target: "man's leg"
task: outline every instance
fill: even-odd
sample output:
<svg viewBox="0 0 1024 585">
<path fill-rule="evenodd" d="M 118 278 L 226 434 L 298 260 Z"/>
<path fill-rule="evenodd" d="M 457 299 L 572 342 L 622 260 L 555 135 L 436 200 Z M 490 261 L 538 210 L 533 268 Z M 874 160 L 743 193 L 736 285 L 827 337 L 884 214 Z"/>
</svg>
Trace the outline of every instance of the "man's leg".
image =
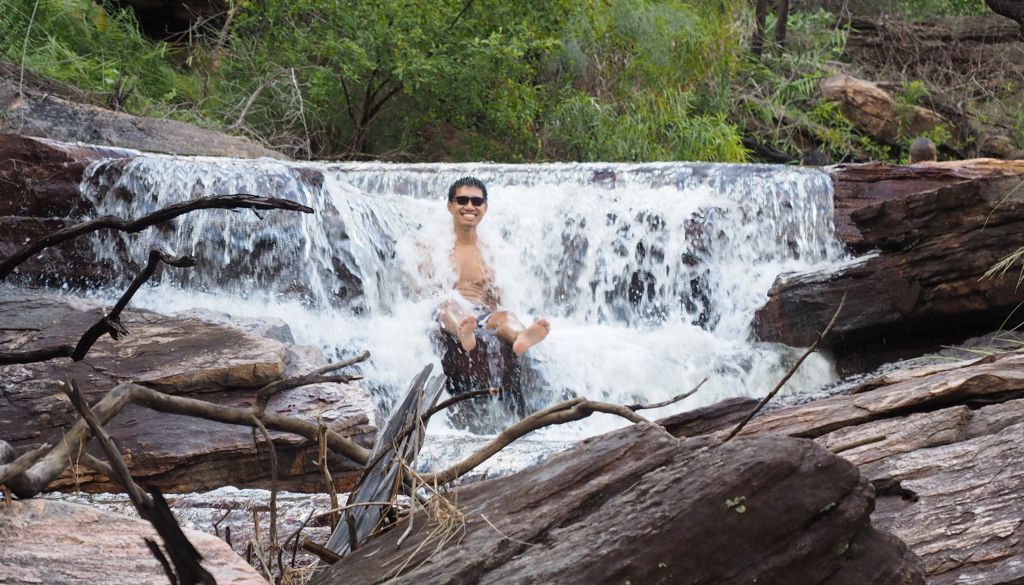
<svg viewBox="0 0 1024 585">
<path fill-rule="evenodd" d="M 474 350 L 477 344 L 476 333 L 477 323 L 475 317 L 467 312 L 454 300 L 449 299 L 443 302 L 439 308 L 437 318 L 443 330 L 456 338 L 467 352 Z"/>
<path fill-rule="evenodd" d="M 512 345 L 513 351 L 518 355 L 522 355 L 531 347 L 543 340 L 550 331 L 550 323 L 545 319 L 539 319 L 529 326 L 525 328 L 514 314 L 508 311 L 497 311 L 488 319 L 486 326 L 490 329 L 494 329 L 499 339 Z"/>
</svg>

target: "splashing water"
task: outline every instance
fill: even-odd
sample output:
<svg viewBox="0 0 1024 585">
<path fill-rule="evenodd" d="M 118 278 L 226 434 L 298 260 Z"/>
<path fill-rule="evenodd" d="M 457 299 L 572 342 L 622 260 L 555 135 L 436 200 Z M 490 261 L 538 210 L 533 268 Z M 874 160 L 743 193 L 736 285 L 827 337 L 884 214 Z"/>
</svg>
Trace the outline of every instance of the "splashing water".
<svg viewBox="0 0 1024 585">
<path fill-rule="evenodd" d="M 203 307 L 247 317 L 277 316 L 289 323 L 298 342 L 318 345 L 335 357 L 369 349 L 373 355 L 363 372 L 386 411 L 424 364 L 439 362 L 429 338 L 435 308 L 456 279 L 448 260 L 454 237 L 445 201 L 448 185 L 458 177 L 472 174 L 488 183 L 489 209 L 478 231 L 506 306 L 526 322 L 545 315 L 552 323 L 551 335 L 528 354 L 542 384 L 529 390 L 534 405 L 549 404 L 571 394 L 617 403 L 658 402 L 685 391 L 709 375 L 705 388 L 684 402 L 644 414 L 652 419 L 730 397 L 765 394 L 796 359 L 794 349 L 749 340 L 750 319 L 779 273 L 823 268 L 841 257 L 833 232 L 831 184 L 827 176 L 813 170 L 757 165 L 661 164 L 440 165 L 322 164 L 145 155 L 131 159 L 102 161 L 91 166 L 81 187 L 99 212 L 134 218 L 174 202 L 198 196 L 243 193 L 289 198 L 314 208 L 312 216 L 268 210 L 261 219 L 250 212 L 200 211 L 175 220 L 174 225 L 131 236 L 108 234 L 95 238 L 96 255 L 120 267 L 120 274 L 134 274 L 152 246 L 198 257 L 198 266 L 190 271 L 165 270 L 154 286 L 137 295 L 137 303 L 163 312 Z M 570 442 L 623 424 L 604 414 L 540 433 L 542 439 Z M 836 379 L 828 360 L 814 355 L 786 386 L 790 392 L 813 388 Z M 462 434 L 436 416 L 429 431 L 435 435 Z"/>
</svg>

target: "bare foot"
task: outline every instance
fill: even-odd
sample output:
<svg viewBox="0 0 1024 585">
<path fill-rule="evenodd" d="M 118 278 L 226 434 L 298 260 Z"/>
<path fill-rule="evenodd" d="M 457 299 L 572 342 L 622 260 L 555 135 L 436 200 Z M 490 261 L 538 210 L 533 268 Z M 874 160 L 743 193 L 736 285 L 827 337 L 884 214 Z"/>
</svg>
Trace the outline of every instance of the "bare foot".
<svg viewBox="0 0 1024 585">
<path fill-rule="evenodd" d="M 474 350 L 477 344 L 476 333 L 477 323 L 475 317 L 471 315 L 466 315 L 458 324 L 457 337 L 464 350 L 468 352 Z"/>
<path fill-rule="evenodd" d="M 513 351 L 518 355 L 522 355 L 529 349 L 544 339 L 550 331 L 551 325 L 546 319 L 538 319 L 519 334 L 513 344 Z"/>
</svg>

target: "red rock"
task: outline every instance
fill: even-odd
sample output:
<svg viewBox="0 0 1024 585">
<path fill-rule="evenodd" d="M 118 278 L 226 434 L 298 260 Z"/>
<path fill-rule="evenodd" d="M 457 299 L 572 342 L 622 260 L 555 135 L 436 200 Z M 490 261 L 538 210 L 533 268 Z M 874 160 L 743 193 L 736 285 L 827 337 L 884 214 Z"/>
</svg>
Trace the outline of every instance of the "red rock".
<svg viewBox="0 0 1024 585">
<path fill-rule="evenodd" d="M 164 585 L 169 581 L 160 564 L 147 547 L 143 539 L 147 537 L 160 543 L 160 538 L 148 522 L 76 504 L 38 499 L 0 503 L 0 578 L 4 583 L 15 584 L 41 583 L 48 585 L 94 584 L 114 582 L 135 585 Z M 202 565 L 220 585 L 267 583 L 262 577 L 224 542 L 214 536 L 184 528 L 184 533 L 203 558 Z"/>
</svg>

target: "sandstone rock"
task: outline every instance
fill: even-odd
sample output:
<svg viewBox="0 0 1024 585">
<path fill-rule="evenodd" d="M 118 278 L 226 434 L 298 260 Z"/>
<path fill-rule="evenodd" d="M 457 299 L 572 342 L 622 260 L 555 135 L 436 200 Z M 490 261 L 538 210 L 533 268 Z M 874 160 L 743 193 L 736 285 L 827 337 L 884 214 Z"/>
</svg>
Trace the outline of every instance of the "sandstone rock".
<svg viewBox="0 0 1024 585">
<path fill-rule="evenodd" d="M 859 129 L 885 142 L 895 143 L 901 136 L 914 137 L 949 122 L 937 112 L 919 106 L 913 106 L 907 114 L 899 112 L 895 102 L 889 94 L 873 83 L 844 74 L 838 74 L 825 79 L 820 86 L 825 100 L 839 103 L 842 113 Z"/>
<path fill-rule="evenodd" d="M 30 90 L 19 92 L 18 84 L 0 77 L 0 131 L 47 138 L 61 141 L 113 146 L 167 154 L 229 156 L 246 158 L 267 157 L 283 159 L 284 155 L 241 139 L 174 120 L 141 117 L 115 112 L 94 106 L 74 103 Z"/>
<path fill-rule="evenodd" d="M 769 436 L 721 444 L 705 438 L 678 441 L 654 425 L 636 425 L 583 443 L 517 475 L 462 487 L 449 496 L 460 512 L 431 520 L 418 511 L 407 540 L 395 547 L 407 527 L 404 521 L 327 569 L 314 583 L 354 582 L 380 583 L 397 573 L 392 583 L 585 583 L 589 584 L 660 583 L 923 583 L 919 562 L 896 540 L 873 529 L 868 522 L 874 492 L 853 466 L 806 441 Z M 439 546 L 442 538 L 450 538 L 448 546 Z"/>
<path fill-rule="evenodd" d="M 875 255 L 831 273 L 784 275 L 773 285 L 768 302 L 755 316 L 755 332 L 760 338 L 798 346 L 809 346 L 834 312 L 845 290 L 848 302 L 832 333 L 822 344 L 840 356 L 844 370 L 870 369 L 854 361 L 863 358 L 869 365 L 896 356 L 918 355 L 941 344 L 955 343 L 977 332 L 995 330 L 1020 301 L 1015 278 L 980 278 L 990 267 L 1021 244 L 1019 235 L 1024 227 L 1024 206 L 1019 198 L 1007 197 L 1024 179 L 1024 161 L 977 160 L 898 166 L 879 164 L 843 165 L 835 169 L 837 233 L 854 252 L 878 251 Z"/>
<path fill-rule="evenodd" d="M 1017 147 L 1017 146 L 1010 137 L 1001 134 L 987 135 L 979 142 L 978 149 L 982 155 L 1007 160 L 1024 158 L 1024 151 Z"/>
<path fill-rule="evenodd" d="M 148 522 L 75 504 L 35 499 L 0 503 L 0 540 L 4 543 L 0 551 L 0 574 L 4 583 L 14 585 L 44 583 L 48 585 L 90 584 L 115 582 L 127 584 L 165 585 L 168 581 L 161 565 L 148 549 L 143 539 L 161 540 Z M 223 541 L 211 535 L 186 529 L 185 535 L 203 557 L 203 565 L 221 585 L 267 583 L 264 579 Z"/>
<path fill-rule="evenodd" d="M 765 413 L 753 419 L 740 436 L 781 433 L 810 438 L 856 465 L 875 487 L 879 498 L 871 521 L 903 540 L 924 562 L 929 583 L 994 585 L 1024 581 L 1024 521 L 1019 505 L 1024 491 L 1024 352 L 1017 351 L 976 360 L 913 368 L 868 378 L 845 393 L 822 400 Z"/>
<path fill-rule="evenodd" d="M 114 342 L 108 336 L 98 341 L 85 360 L 75 363 L 69 359 L 6 367 L 0 373 L 0 437 L 23 449 L 42 442 L 58 443 L 61 430 L 78 418 L 56 384 L 69 374 L 79 382 L 88 401 L 96 401 L 119 382 L 129 379 L 166 392 L 234 406 L 251 405 L 257 388 L 286 375 L 305 373 L 320 365 L 297 353 L 291 353 L 280 342 L 200 320 L 166 317 L 148 311 L 127 309 L 121 318 L 131 335 Z M 129 462 L 130 471 L 141 485 L 155 485 L 168 492 L 194 491 L 228 485 L 269 485 L 269 461 L 265 444 L 255 449 L 251 429 L 128 406 L 107 427 Z M 0 349 L 23 349 L 73 342 L 102 314 L 95 302 L 44 295 L 8 294 L 0 298 Z M 374 437 L 372 401 L 364 390 L 354 385 L 322 384 L 285 391 L 271 400 L 268 411 L 312 420 L 320 418 L 334 430 L 368 445 Z M 317 449 L 298 436 L 273 432 L 278 450 L 282 488 L 297 490 L 321 489 L 319 471 L 313 464 Z M 90 490 L 117 489 L 108 479 L 76 468 L 71 470 L 55 487 L 77 485 Z M 333 478 L 341 489 L 349 487 L 358 476 L 357 466 L 343 457 L 330 457 Z"/>
</svg>

